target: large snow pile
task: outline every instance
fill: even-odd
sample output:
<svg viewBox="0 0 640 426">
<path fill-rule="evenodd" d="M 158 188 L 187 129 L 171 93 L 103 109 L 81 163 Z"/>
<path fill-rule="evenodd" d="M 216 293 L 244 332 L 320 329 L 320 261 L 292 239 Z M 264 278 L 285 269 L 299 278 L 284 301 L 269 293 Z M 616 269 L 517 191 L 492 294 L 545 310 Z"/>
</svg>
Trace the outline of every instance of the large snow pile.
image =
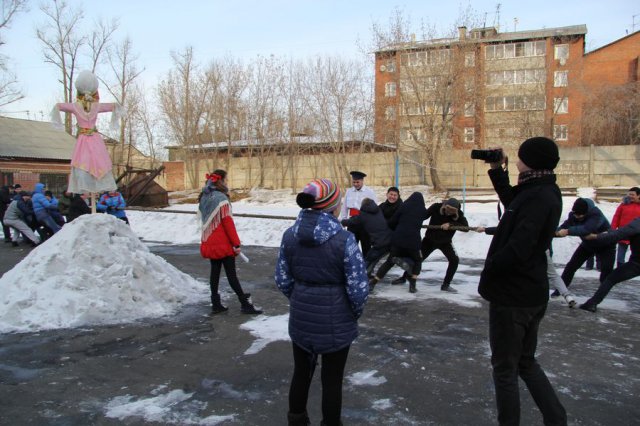
<svg viewBox="0 0 640 426">
<path fill-rule="evenodd" d="M 181 305 L 206 299 L 207 288 L 188 275 L 181 272 L 161 258 L 151 253 L 147 248 L 124 222 L 106 214 L 83 215 L 65 226 L 61 231 L 36 249 L 0 279 L 0 332 L 16 332 L 73 327 L 84 325 L 124 323 L 146 317 L 158 317 L 172 313 Z"/>
</svg>

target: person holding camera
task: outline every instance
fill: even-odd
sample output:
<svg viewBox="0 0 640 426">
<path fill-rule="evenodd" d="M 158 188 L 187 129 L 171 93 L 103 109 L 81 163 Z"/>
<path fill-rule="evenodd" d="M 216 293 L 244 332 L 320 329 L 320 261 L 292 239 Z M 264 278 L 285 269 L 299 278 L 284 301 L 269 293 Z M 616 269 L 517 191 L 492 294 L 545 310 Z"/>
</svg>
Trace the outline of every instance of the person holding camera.
<svg viewBox="0 0 640 426">
<path fill-rule="evenodd" d="M 546 252 L 550 246 L 562 212 L 562 197 L 553 171 L 559 160 L 559 150 L 554 141 L 544 137 L 535 137 L 526 140 L 519 146 L 517 166 L 519 173 L 517 186 L 511 186 L 507 169 L 507 157 L 503 155 L 502 150 L 493 150 L 499 160 L 490 162 L 489 177 L 505 209 L 490 245 L 480 279 L 478 290 L 481 296 L 490 303 L 489 314 L 489 333 L 493 374 L 498 414 L 498 423 L 503 424 L 520 424 L 520 406 L 518 376 L 522 378 L 543 416 L 545 424 L 567 425 L 566 413 L 545 373 L 536 360 L 537 335 L 540 323 L 545 314 L 549 297 L 549 281 L 547 277 L 547 261 Z"/>
</svg>

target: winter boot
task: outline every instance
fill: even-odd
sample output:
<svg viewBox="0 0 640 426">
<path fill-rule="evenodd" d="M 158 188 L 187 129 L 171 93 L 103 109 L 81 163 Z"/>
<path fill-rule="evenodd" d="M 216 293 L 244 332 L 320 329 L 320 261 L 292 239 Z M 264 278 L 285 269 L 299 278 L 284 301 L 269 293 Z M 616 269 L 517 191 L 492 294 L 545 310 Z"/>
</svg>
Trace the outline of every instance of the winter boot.
<svg viewBox="0 0 640 426">
<path fill-rule="evenodd" d="M 400 285 L 406 283 L 407 278 L 407 274 L 405 272 L 402 276 L 391 281 L 391 284 L 394 285 Z"/>
<path fill-rule="evenodd" d="M 305 410 L 303 413 L 287 413 L 288 423 L 289 426 L 307 426 L 311 424 L 309 419 L 308 414 Z"/>
<path fill-rule="evenodd" d="M 408 278 L 409 286 L 409 292 L 411 293 L 415 293 L 417 292 L 416 283 L 416 279 L 414 278 Z"/>
<path fill-rule="evenodd" d="M 212 304 L 211 315 L 213 315 L 228 311 L 228 308 L 224 306 L 221 304 L 220 295 L 218 294 L 213 295 L 212 293 L 211 300 Z"/>
<path fill-rule="evenodd" d="M 239 298 L 241 305 L 241 312 L 244 314 L 261 314 L 264 312 L 261 310 L 257 310 L 254 306 L 250 301 L 250 295 L 251 294 L 247 293 L 245 294 Z"/>
<path fill-rule="evenodd" d="M 568 293 L 564 295 L 564 298 L 566 302 L 570 308 L 574 308 L 576 306 L 576 302 L 572 295 L 569 293 Z"/>
<path fill-rule="evenodd" d="M 597 311 L 597 305 L 593 304 L 588 301 L 579 306 L 580 309 L 588 311 L 594 313 Z"/>
<path fill-rule="evenodd" d="M 374 290 L 375 286 L 378 282 L 379 281 L 377 277 L 373 276 L 373 277 L 369 279 L 368 283 L 369 287 L 369 293 L 372 293 Z"/>
<path fill-rule="evenodd" d="M 457 290 L 451 287 L 449 283 L 443 283 L 441 287 L 441 291 L 444 291 L 452 293 L 457 293 Z"/>
</svg>

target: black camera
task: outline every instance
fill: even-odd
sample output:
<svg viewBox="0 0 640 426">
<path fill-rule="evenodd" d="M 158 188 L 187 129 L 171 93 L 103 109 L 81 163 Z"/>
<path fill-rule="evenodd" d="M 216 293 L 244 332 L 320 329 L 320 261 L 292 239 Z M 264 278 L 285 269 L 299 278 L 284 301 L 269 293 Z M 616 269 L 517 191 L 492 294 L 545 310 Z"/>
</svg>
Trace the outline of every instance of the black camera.
<svg viewBox="0 0 640 426">
<path fill-rule="evenodd" d="M 475 149 L 471 151 L 471 159 L 483 160 L 487 163 L 491 163 L 500 162 L 503 158 L 503 153 L 502 149 Z"/>
</svg>

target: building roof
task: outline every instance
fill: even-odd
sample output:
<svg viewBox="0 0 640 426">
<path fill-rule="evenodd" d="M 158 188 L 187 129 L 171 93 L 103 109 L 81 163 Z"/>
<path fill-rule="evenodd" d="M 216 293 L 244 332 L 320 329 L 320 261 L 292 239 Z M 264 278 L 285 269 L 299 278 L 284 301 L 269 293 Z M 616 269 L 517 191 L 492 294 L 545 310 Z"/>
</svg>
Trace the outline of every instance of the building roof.
<svg viewBox="0 0 640 426">
<path fill-rule="evenodd" d="M 472 29 L 464 40 L 460 40 L 460 38 L 446 38 L 400 43 L 387 46 L 377 51 L 377 53 L 390 52 L 400 50 L 406 50 L 421 49 L 440 46 L 444 47 L 459 43 L 462 41 L 466 42 L 487 43 L 504 42 L 535 39 L 542 39 L 550 37 L 562 37 L 580 35 L 584 35 L 588 32 L 586 25 L 575 25 L 563 27 L 500 33 L 495 31 L 495 28 L 482 28 Z M 493 30 L 494 34 L 480 38 L 474 38 L 470 36 L 472 33 L 481 31 L 483 30 Z"/>
<path fill-rule="evenodd" d="M 9 158 L 24 158 L 58 160 L 71 160 L 72 153 L 75 145 L 75 138 L 68 134 L 64 130 L 56 128 L 52 123 L 48 122 L 0 117 L 0 157 Z"/>
<path fill-rule="evenodd" d="M 639 30 L 620 38 L 615 40 L 605 45 L 595 49 L 587 53 L 586 54 L 585 56 L 599 51 L 624 40 L 635 36 L 639 34 L 640 34 L 640 30 Z"/>
<path fill-rule="evenodd" d="M 185 147 L 180 145 L 176 146 L 167 146 L 166 149 L 190 149 L 194 150 L 207 149 L 227 149 L 228 147 L 235 148 L 257 148 L 271 146 L 279 146 L 288 145 L 292 142 L 288 139 L 280 138 L 267 138 L 262 140 L 254 139 L 235 140 L 230 142 L 211 142 L 207 143 L 190 145 Z M 312 136 L 296 136 L 291 139 L 297 144 L 310 146 L 311 145 L 331 145 L 332 143 L 321 137 L 314 135 Z M 360 139 L 356 137 L 350 137 L 343 143 L 347 145 L 356 144 L 369 144 L 373 145 L 373 142 Z"/>
</svg>

